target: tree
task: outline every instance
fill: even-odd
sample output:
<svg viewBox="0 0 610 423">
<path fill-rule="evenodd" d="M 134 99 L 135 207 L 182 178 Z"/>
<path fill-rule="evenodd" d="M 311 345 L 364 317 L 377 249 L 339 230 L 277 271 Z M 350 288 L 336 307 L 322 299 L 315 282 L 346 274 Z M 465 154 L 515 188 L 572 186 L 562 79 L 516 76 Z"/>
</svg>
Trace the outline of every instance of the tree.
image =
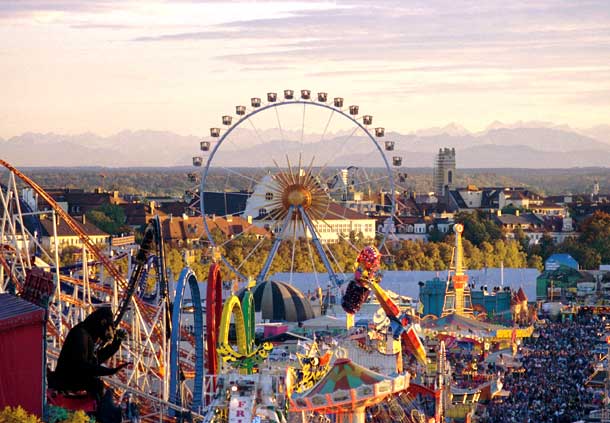
<svg viewBox="0 0 610 423">
<path fill-rule="evenodd" d="M 535 268 L 541 272 L 544 268 L 544 264 L 541 257 L 539 255 L 533 254 L 534 255 L 530 255 L 527 262 L 527 266 L 530 268 Z"/>
<path fill-rule="evenodd" d="M 448 234 L 449 233 L 439 231 L 437 227 L 435 225 L 428 233 L 428 240 L 431 242 L 441 242 L 445 240 Z"/>
<path fill-rule="evenodd" d="M 587 218 L 583 223 L 581 228 L 582 232 L 580 239 L 581 242 L 595 251 L 600 255 L 600 261 L 603 263 L 610 263 L 610 214 L 605 213 L 597 210 L 593 215 Z M 587 267 L 591 269 L 593 267 Z"/>
<path fill-rule="evenodd" d="M 82 252 L 82 248 L 74 246 L 67 246 L 63 248 L 59 254 L 60 263 L 65 266 L 73 264 L 77 262 L 81 257 Z"/>
<path fill-rule="evenodd" d="M 571 239 L 567 239 L 557 247 L 557 251 L 570 254 L 579 264 L 582 269 L 598 269 L 601 263 L 601 255 L 593 248 L 577 240 Z"/>
<path fill-rule="evenodd" d="M 496 223 L 495 223 L 488 217 L 479 212 L 472 213 L 459 213 L 456 217 L 456 221 L 464 225 L 464 231 L 463 236 L 478 247 L 485 241 L 492 242 L 502 238 L 502 232 Z"/>
<path fill-rule="evenodd" d="M 32 414 L 28 414 L 21 406 L 14 407 L 6 406 L 0 413 L 0 422 L 5 423 L 40 423 L 38 417 Z"/>
<path fill-rule="evenodd" d="M 517 241 L 520 246 L 521 251 L 528 251 L 529 245 L 529 239 L 521 227 L 518 227 L 514 232 L 515 241 Z"/>
<path fill-rule="evenodd" d="M 129 227 L 125 226 L 126 218 L 124 211 L 120 206 L 111 204 L 105 204 L 95 209 L 87 212 L 86 216 L 88 220 L 100 229 L 105 232 L 112 235 L 118 235 L 127 232 L 131 232 Z"/>
</svg>

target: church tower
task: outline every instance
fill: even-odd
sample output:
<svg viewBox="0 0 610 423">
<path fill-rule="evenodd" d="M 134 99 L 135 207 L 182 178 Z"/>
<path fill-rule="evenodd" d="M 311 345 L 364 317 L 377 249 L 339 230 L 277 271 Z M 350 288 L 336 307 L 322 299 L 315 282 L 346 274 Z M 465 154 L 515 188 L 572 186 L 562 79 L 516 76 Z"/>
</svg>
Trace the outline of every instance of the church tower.
<svg viewBox="0 0 610 423">
<path fill-rule="evenodd" d="M 434 164 L 434 187 L 437 198 L 441 199 L 445 197 L 448 191 L 455 187 L 456 169 L 456 163 L 455 148 L 445 148 L 441 150 L 440 148 Z"/>
</svg>

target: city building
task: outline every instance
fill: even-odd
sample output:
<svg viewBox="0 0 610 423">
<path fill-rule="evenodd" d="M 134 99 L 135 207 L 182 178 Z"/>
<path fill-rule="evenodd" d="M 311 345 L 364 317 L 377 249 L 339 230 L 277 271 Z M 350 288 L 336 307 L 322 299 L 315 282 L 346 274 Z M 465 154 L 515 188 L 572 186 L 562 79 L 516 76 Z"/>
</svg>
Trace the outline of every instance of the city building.
<svg viewBox="0 0 610 423">
<path fill-rule="evenodd" d="M 221 192 L 216 192 L 204 191 L 203 194 L 205 213 L 208 216 L 218 216 L 239 215 L 244 214 L 248 200 L 253 193 L 249 191 Z M 200 214 L 200 194 L 198 191 L 194 196 L 189 205 L 192 210 L 195 210 L 195 214 Z"/>
<path fill-rule="evenodd" d="M 63 219 L 57 219 L 58 224 L 56 229 L 57 239 L 57 245 L 60 252 L 67 247 L 74 247 L 78 249 L 82 249 L 83 243 L 77 234 L 67 225 Z M 93 243 L 100 245 L 107 245 L 110 239 L 110 235 L 101 230 L 94 225 L 90 223 L 83 217 L 81 221 L 75 221 L 79 228 L 89 236 Z M 55 246 L 52 219 L 43 217 L 40 221 L 42 229 L 41 241 L 42 246 L 48 251 L 53 251 Z"/>
<path fill-rule="evenodd" d="M 171 215 L 161 220 L 164 242 L 168 245 L 175 247 L 200 247 L 207 246 L 209 241 L 202 216 L 193 216 L 183 215 L 179 217 L 175 217 Z M 270 237 L 270 233 L 266 230 L 253 224 L 251 219 L 247 219 L 237 216 L 228 216 L 224 217 L 216 216 L 205 218 L 210 232 L 219 231 L 223 238 L 228 240 L 245 232 L 249 233 L 260 239 L 263 237 Z"/>
<path fill-rule="evenodd" d="M 455 148 L 443 148 L 445 149 L 440 149 L 436 157 L 433 170 L 434 186 L 437 198 L 441 199 L 445 197 L 448 192 L 454 188 L 456 173 L 456 159 Z"/>
<path fill-rule="evenodd" d="M 89 211 L 97 209 L 104 205 L 112 204 L 117 205 L 126 203 L 119 195 L 118 191 L 107 192 L 99 188 L 94 190 L 94 192 L 86 192 L 82 189 L 62 188 L 60 189 L 46 189 L 46 192 L 59 204 L 61 208 L 73 217 L 80 217 L 84 215 Z M 50 208 L 45 200 L 41 199 L 31 188 L 25 188 L 22 195 L 24 200 L 30 207 L 33 211 L 46 210 Z"/>
</svg>

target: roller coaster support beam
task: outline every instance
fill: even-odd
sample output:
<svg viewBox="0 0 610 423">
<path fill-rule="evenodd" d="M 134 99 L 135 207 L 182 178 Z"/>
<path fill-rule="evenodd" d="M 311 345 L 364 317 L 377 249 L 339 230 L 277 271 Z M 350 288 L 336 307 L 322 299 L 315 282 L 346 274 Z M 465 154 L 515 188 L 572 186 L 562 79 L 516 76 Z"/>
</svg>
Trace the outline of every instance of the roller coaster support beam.
<svg viewBox="0 0 610 423">
<path fill-rule="evenodd" d="M 24 174 L 7 162 L 0 159 L 0 165 L 4 166 L 8 170 L 35 190 L 38 195 L 52 207 L 60 218 L 64 220 L 68 227 L 79 236 L 80 240 L 85 244 L 87 248 L 104 266 L 113 278 L 119 282 L 120 286 L 124 288 L 126 284 L 126 280 L 115 266 L 105 257 L 97 246 L 82 230 L 70 215 L 61 208 L 53 198 L 36 183 Z"/>
</svg>

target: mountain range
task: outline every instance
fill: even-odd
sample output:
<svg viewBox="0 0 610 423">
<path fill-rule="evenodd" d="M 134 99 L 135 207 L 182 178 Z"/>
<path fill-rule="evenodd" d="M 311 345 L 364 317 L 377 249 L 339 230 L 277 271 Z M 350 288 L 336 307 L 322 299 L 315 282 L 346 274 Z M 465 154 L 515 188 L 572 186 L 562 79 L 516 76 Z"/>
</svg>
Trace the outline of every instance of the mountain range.
<svg viewBox="0 0 610 423">
<path fill-rule="evenodd" d="M 610 167 L 610 124 L 583 130 L 542 122 L 518 122 L 512 125 L 494 121 L 485 131 L 472 133 L 454 122 L 444 127 L 424 129 L 408 134 L 387 132 L 385 139 L 396 141 L 395 151 L 389 154 L 403 156 L 403 167 L 430 167 L 439 148 L 456 148 L 457 166 L 464 168 L 560 168 L 597 166 Z M 79 166 L 136 167 L 180 166 L 189 165 L 193 156 L 200 155 L 199 146 L 200 137 L 163 131 L 140 130 L 136 131 L 125 131 L 106 137 L 90 133 L 71 135 L 28 133 L 6 139 L 0 138 L 0 158 L 18 166 L 70 167 Z M 345 148 L 344 141 L 349 134 L 344 132 L 326 134 L 322 141 L 320 134 L 305 134 L 301 136 L 300 131 L 260 130 L 238 129 L 231 134 L 232 140 L 219 148 L 215 163 L 220 166 L 254 166 L 278 152 L 278 148 L 288 152 L 304 149 L 318 156 L 335 147 L 334 165 L 349 163 L 358 166 L 375 165 L 371 160 L 374 149 L 369 142 L 368 147 L 355 149 Z M 352 144 L 367 145 L 362 137 L 353 137 Z"/>
</svg>

